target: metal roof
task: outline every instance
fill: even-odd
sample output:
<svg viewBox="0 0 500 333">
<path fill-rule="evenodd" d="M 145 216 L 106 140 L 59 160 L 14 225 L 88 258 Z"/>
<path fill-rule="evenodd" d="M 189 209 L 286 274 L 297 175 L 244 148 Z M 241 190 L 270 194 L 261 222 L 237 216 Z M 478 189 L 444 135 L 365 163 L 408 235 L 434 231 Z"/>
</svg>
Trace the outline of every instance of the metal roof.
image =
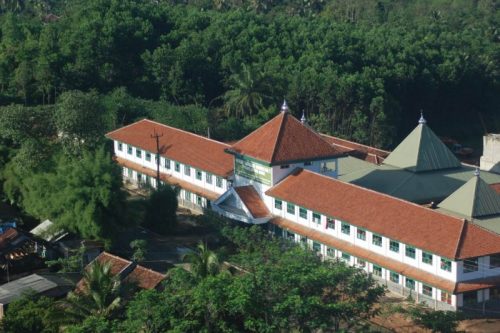
<svg viewBox="0 0 500 333">
<path fill-rule="evenodd" d="M 458 213 L 469 218 L 475 218 L 500 214 L 500 197 L 486 182 L 482 180 L 480 174 L 472 176 L 473 177 L 448 197 L 440 203 L 438 207 L 449 211 Z"/>
<path fill-rule="evenodd" d="M 416 172 L 432 171 L 453 168 L 457 168 L 462 165 L 455 156 L 423 121 L 389 154 L 389 156 L 384 160 L 384 164 Z"/>
<path fill-rule="evenodd" d="M 32 291 L 38 294 L 60 287 L 67 287 L 71 288 L 73 285 L 70 281 L 54 275 L 43 275 L 34 274 L 18 279 L 0 286 L 0 304 L 8 304 L 18 299 L 28 292 Z"/>
</svg>

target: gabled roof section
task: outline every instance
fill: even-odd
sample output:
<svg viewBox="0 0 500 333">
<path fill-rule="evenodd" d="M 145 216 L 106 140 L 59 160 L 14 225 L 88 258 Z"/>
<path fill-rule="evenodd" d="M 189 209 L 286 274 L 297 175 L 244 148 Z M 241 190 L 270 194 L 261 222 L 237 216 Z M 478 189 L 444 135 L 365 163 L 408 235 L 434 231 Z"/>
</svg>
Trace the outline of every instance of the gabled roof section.
<svg viewBox="0 0 500 333">
<path fill-rule="evenodd" d="M 464 216 L 468 218 L 475 218 L 500 214 L 500 195 L 484 181 L 478 173 L 462 186 L 454 192 L 439 204 L 438 207 Z"/>
<path fill-rule="evenodd" d="M 500 252 L 500 236 L 485 230 L 473 224 L 452 216 L 383 194 L 302 169 L 300 169 L 289 176 L 266 192 L 267 195 L 281 199 L 382 235 L 387 237 L 451 259 L 481 256 Z"/>
<path fill-rule="evenodd" d="M 279 112 L 281 113 L 259 128 L 232 146 L 229 152 L 248 156 L 267 163 L 274 165 L 284 164 L 296 161 L 306 161 L 311 160 L 326 159 L 338 156 L 348 150 L 334 147 L 325 140 L 317 133 L 309 127 L 303 124 L 288 112 Z"/>
<path fill-rule="evenodd" d="M 245 186 L 235 187 L 234 189 L 239 197 L 243 202 L 250 212 L 254 218 L 260 218 L 270 216 L 270 213 L 263 201 L 255 189 L 252 185 L 247 185 Z"/>
<path fill-rule="evenodd" d="M 459 161 L 454 155 L 424 122 L 421 122 L 389 155 L 382 163 L 415 172 L 432 171 L 453 168 L 459 168 L 461 165 Z"/>
<path fill-rule="evenodd" d="M 156 152 L 156 141 L 150 136 L 156 133 L 162 135 L 160 138 L 160 154 L 165 157 L 212 173 L 219 176 L 226 177 L 233 173 L 233 158 L 225 153 L 225 149 L 229 148 L 229 145 L 201 136 L 146 119 L 144 119 L 106 134 L 108 138 L 134 146 L 148 151 L 154 153 Z"/>
</svg>

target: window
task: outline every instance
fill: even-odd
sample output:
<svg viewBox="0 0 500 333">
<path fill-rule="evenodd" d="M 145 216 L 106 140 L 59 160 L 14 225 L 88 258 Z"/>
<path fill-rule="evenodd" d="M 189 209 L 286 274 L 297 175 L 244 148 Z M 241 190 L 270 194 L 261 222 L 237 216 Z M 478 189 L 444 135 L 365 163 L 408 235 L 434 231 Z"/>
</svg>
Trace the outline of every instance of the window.
<svg viewBox="0 0 500 333">
<path fill-rule="evenodd" d="M 294 241 L 295 237 L 295 234 L 289 231 L 287 231 L 286 236 L 288 240 Z"/>
<path fill-rule="evenodd" d="M 292 214 L 295 215 L 295 205 L 293 204 L 288 202 L 287 205 L 287 212 L 288 214 Z"/>
<path fill-rule="evenodd" d="M 362 260 L 363 259 L 358 259 L 357 262 L 358 266 L 364 268 L 366 267 L 366 261 Z"/>
<path fill-rule="evenodd" d="M 452 268 L 451 262 L 450 260 L 443 258 L 441 258 L 441 261 L 440 266 L 442 270 L 446 271 L 451 272 L 451 266 Z"/>
<path fill-rule="evenodd" d="M 184 172 L 186 176 L 190 176 L 191 174 L 191 170 L 190 166 L 185 165 L 184 168 Z"/>
<path fill-rule="evenodd" d="M 463 272 L 466 273 L 477 271 L 478 271 L 478 258 L 472 258 L 468 259 L 465 259 L 463 262 Z"/>
<path fill-rule="evenodd" d="M 445 303 L 450 304 L 452 303 L 452 299 L 451 294 L 444 291 L 441 291 L 441 301 Z"/>
<path fill-rule="evenodd" d="M 335 222 L 333 218 L 327 217 L 327 228 L 330 229 L 335 229 Z"/>
<path fill-rule="evenodd" d="M 206 173 L 206 183 L 211 184 L 212 184 L 212 174 L 208 173 Z"/>
<path fill-rule="evenodd" d="M 496 254 L 498 255 L 491 255 L 490 258 L 490 269 L 492 269 L 500 267 L 500 255 Z"/>
<path fill-rule="evenodd" d="M 350 235 L 350 225 L 346 223 L 343 223 L 342 221 L 341 229 L 342 233 L 349 235 Z"/>
<path fill-rule="evenodd" d="M 198 206 L 202 206 L 202 197 L 201 196 L 197 196 L 197 204 Z"/>
<path fill-rule="evenodd" d="M 169 159 L 165 159 L 164 162 L 164 164 L 165 168 L 170 170 L 171 166 L 171 161 Z"/>
<path fill-rule="evenodd" d="M 127 148 L 127 153 L 130 155 L 132 155 L 133 152 L 131 151 L 133 150 L 132 146 L 128 145 Z"/>
<path fill-rule="evenodd" d="M 142 152 L 141 150 L 136 148 L 136 157 L 138 158 L 142 158 Z"/>
<path fill-rule="evenodd" d="M 137 180 L 140 184 L 143 180 L 142 174 L 138 173 L 137 174 Z"/>
<path fill-rule="evenodd" d="M 150 162 L 151 160 L 151 154 L 148 152 L 146 152 L 145 157 L 146 161 Z"/>
<path fill-rule="evenodd" d="M 303 236 L 300 236 L 300 241 L 302 244 L 306 244 L 307 242 L 307 237 Z"/>
<path fill-rule="evenodd" d="M 405 247 L 405 254 L 407 257 L 415 259 L 416 257 L 416 253 L 415 248 L 407 245 Z"/>
<path fill-rule="evenodd" d="M 176 162 L 175 163 L 175 170 L 176 172 L 180 172 L 180 163 Z"/>
<path fill-rule="evenodd" d="M 223 185 L 222 178 L 223 177 L 216 176 L 216 186 L 220 188 L 222 188 L 222 183 Z"/>
<path fill-rule="evenodd" d="M 317 223 L 315 224 L 320 224 L 321 222 L 321 215 L 317 213 L 313 213 L 312 216 L 313 222 Z"/>
<path fill-rule="evenodd" d="M 398 274 L 394 272 L 390 272 L 390 281 L 394 282 L 395 283 L 399 283 L 399 274 Z"/>
<path fill-rule="evenodd" d="M 196 179 L 201 181 L 202 179 L 202 171 L 197 169 L 196 170 Z"/>
<path fill-rule="evenodd" d="M 366 231 L 361 229 L 357 229 L 357 238 L 364 241 L 365 239 L 366 241 Z"/>
<path fill-rule="evenodd" d="M 380 266 L 374 265 L 373 266 L 373 275 L 380 277 L 382 276 L 382 268 Z"/>
<path fill-rule="evenodd" d="M 191 199 L 191 193 L 187 191 L 185 191 L 185 200 L 190 201 Z"/>
<path fill-rule="evenodd" d="M 342 256 L 341 257 L 344 261 L 349 262 L 350 262 L 350 260 L 351 256 L 348 254 L 344 252 L 342 252 Z"/>
<path fill-rule="evenodd" d="M 281 200 L 275 199 L 275 209 L 282 210 L 282 202 Z"/>
<path fill-rule="evenodd" d="M 424 295 L 432 297 L 432 294 L 433 288 L 430 286 L 423 284 L 422 289 L 423 296 Z"/>
<path fill-rule="evenodd" d="M 133 173 L 132 169 L 128 169 L 127 171 L 128 173 L 128 177 L 131 178 L 132 178 Z"/>
<path fill-rule="evenodd" d="M 415 290 L 415 281 L 411 279 L 407 278 L 405 280 L 405 284 L 406 288 L 413 290 Z"/>
<path fill-rule="evenodd" d="M 316 242 L 313 242 L 312 247 L 313 251 L 319 253 L 321 250 L 321 244 Z"/>
<path fill-rule="evenodd" d="M 335 258 L 335 249 L 330 247 L 327 247 L 327 251 L 326 252 L 328 257 Z"/>
<path fill-rule="evenodd" d="M 312 165 L 312 162 L 304 162 L 304 166 L 308 166 Z"/>
<path fill-rule="evenodd" d="M 382 237 L 378 235 L 374 234 L 373 233 L 372 240 L 372 244 L 380 247 L 382 246 Z"/>
<path fill-rule="evenodd" d="M 123 151 L 123 145 L 120 141 L 118 144 L 118 149 L 119 151 Z"/>
<path fill-rule="evenodd" d="M 307 219 L 307 210 L 305 208 L 299 207 L 299 216 L 304 219 Z"/>
<path fill-rule="evenodd" d="M 422 262 L 428 264 L 432 265 L 433 259 L 433 255 L 429 253 L 422 251 Z"/>
<path fill-rule="evenodd" d="M 398 242 L 391 240 L 390 243 L 390 251 L 394 252 L 399 253 L 399 244 L 400 246 L 399 242 Z"/>
<path fill-rule="evenodd" d="M 280 169 L 286 169 L 290 167 L 289 165 L 282 165 L 281 164 Z"/>
</svg>

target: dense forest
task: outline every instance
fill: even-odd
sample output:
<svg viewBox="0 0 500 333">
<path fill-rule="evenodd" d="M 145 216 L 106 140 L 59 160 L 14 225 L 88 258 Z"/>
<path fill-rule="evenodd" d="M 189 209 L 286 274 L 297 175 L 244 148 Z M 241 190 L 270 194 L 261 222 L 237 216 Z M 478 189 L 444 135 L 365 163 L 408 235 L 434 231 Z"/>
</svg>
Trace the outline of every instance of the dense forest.
<svg viewBox="0 0 500 333">
<path fill-rule="evenodd" d="M 421 108 L 437 133 L 463 140 L 479 139 L 485 130 L 492 132 L 500 130 L 499 35 L 500 18 L 497 0 L 428 0 L 416 1 L 394 0 L 310 0 L 169 0 L 144 1 L 116 0 L 61 1 L 53 0 L 5 0 L 0 5 L 0 105 L 19 104 L 30 106 L 55 104 L 63 92 L 75 90 L 94 91 L 118 114 L 113 126 L 131 122 L 138 117 L 150 117 L 203 134 L 210 128 L 213 138 L 234 141 L 274 115 L 284 97 L 298 117 L 304 111 L 313 127 L 321 131 L 384 148 L 392 148 L 416 124 Z"/>
</svg>

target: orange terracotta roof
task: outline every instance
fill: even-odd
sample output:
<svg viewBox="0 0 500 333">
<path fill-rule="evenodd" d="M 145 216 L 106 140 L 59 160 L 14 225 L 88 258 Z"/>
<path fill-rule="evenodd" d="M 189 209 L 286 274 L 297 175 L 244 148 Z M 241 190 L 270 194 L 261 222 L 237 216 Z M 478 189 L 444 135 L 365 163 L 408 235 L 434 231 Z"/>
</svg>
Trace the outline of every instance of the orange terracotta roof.
<svg viewBox="0 0 500 333">
<path fill-rule="evenodd" d="M 455 282 L 447 280 L 409 265 L 383 256 L 341 240 L 312 229 L 282 218 L 273 218 L 270 222 L 280 227 L 285 228 L 336 249 L 385 268 L 408 277 L 436 287 L 440 289 L 452 292 L 455 288 Z"/>
<path fill-rule="evenodd" d="M 160 139 L 160 147 L 161 155 L 168 158 L 212 173 L 224 177 L 229 176 L 233 171 L 233 157 L 225 153 L 225 149 L 229 148 L 229 145 L 188 132 L 158 123 L 150 120 L 144 119 L 106 134 L 108 138 L 128 144 L 155 153 L 156 151 L 156 141 L 150 137 L 153 133 L 164 134 Z"/>
<path fill-rule="evenodd" d="M 490 187 L 494 190 L 499 194 L 500 194 L 500 183 L 496 183 L 494 184 L 490 184 Z"/>
<path fill-rule="evenodd" d="M 0 235 L 0 249 L 3 249 L 11 244 L 11 242 L 17 238 L 21 235 L 19 231 L 14 228 L 8 228 L 4 233 Z"/>
<path fill-rule="evenodd" d="M 177 178 L 173 176 L 160 173 L 160 179 L 168 184 L 180 187 L 190 192 L 206 198 L 212 201 L 218 198 L 220 194 L 203 188 L 199 186 L 192 184 L 184 180 Z M 154 178 L 156 175 L 156 171 L 138 164 L 119 157 L 115 157 L 115 161 L 120 165 L 136 171 Z"/>
<path fill-rule="evenodd" d="M 347 154 L 358 158 L 374 164 L 379 164 L 383 162 L 390 152 L 384 150 L 361 144 L 347 140 L 336 137 L 331 136 L 324 134 L 320 134 L 324 139 L 335 147 L 342 149 L 349 149 Z"/>
<path fill-rule="evenodd" d="M 296 161 L 302 161 L 320 159 L 325 159 L 341 155 L 347 151 L 346 149 L 336 149 L 310 128 L 305 126 L 288 112 L 279 112 L 281 113 L 259 128 L 232 146 L 229 152 L 249 156 L 258 160 L 266 162 L 273 165 L 290 163 Z"/>
<path fill-rule="evenodd" d="M 245 186 L 235 187 L 234 189 L 247 208 L 248 208 L 254 218 L 258 218 L 265 217 L 270 215 L 270 213 L 263 201 L 252 185 L 247 185 L 249 186 Z"/>
<path fill-rule="evenodd" d="M 500 286 L 500 277 L 496 276 L 497 277 L 492 277 L 465 281 L 457 283 L 456 290 L 455 288 L 455 293 L 460 293 L 477 290 L 485 289 Z"/>
<path fill-rule="evenodd" d="M 99 263 L 104 264 L 109 264 L 110 266 L 112 276 L 113 275 L 117 275 L 132 263 L 131 261 L 125 259 L 118 256 L 113 255 L 107 252 L 103 252 L 99 254 L 99 255 L 96 259 Z"/>
<path fill-rule="evenodd" d="M 492 254 L 500 252 L 500 236 L 457 218 L 399 199 L 351 184 L 305 170 L 300 169 L 289 176 L 269 190 L 265 194 L 293 203 L 338 219 L 398 241 L 409 244 L 444 257 L 461 259 Z"/>
<path fill-rule="evenodd" d="M 166 275 L 160 273 L 144 267 L 139 265 L 137 265 L 131 273 L 127 275 L 123 282 L 136 284 L 139 288 L 146 289 L 153 289 L 157 287 L 166 277 Z"/>
</svg>

